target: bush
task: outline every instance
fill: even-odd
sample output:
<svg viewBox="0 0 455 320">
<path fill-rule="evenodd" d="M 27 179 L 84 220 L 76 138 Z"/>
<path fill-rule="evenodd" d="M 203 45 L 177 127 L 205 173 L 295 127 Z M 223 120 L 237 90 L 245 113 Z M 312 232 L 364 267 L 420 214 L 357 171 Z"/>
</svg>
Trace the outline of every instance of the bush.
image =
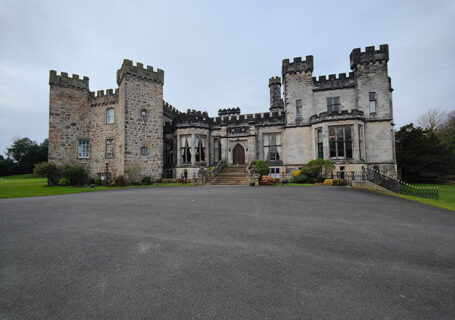
<svg viewBox="0 0 455 320">
<path fill-rule="evenodd" d="M 88 180 L 88 184 L 91 185 L 97 184 L 96 183 L 96 182 L 95 178 L 89 178 Z"/>
<path fill-rule="evenodd" d="M 294 178 L 300 175 L 301 173 L 301 171 L 300 170 L 296 170 L 292 172 L 292 175 Z"/>
<path fill-rule="evenodd" d="M 122 174 L 121 176 L 117 177 L 111 182 L 111 186 L 126 186 L 127 184 L 126 180 Z"/>
<path fill-rule="evenodd" d="M 152 180 L 150 176 L 144 176 L 141 181 L 142 183 L 142 184 L 146 185 L 150 185 L 152 182 Z"/>
<path fill-rule="evenodd" d="M 260 181 L 261 183 L 261 185 L 273 185 L 275 182 L 275 178 L 270 176 L 262 176 Z"/>
<path fill-rule="evenodd" d="M 66 186 L 70 185 L 70 180 L 66 178 L 60 178 L 58 181 L 58 186 Z"/>
<path fill-rule="evenodd" d="M 270 170 L 266 162 L 267 161 L 261 160 L 257 160 L 255 163 L 256 168 L 259 175 L 262 176 L 267 176 L 270 172 Z"/>
<path fill-rule="evenodd" d="M 98 178 L 95 180 L 95 184 L 99 186 L 103 184 L 103 180 L 102 182 L 101 178 Z"/>
<path fill-rule="evenodd" d="M 63 177 L 68 179 L 69 180 L 71 185 L 82 185 L 86 184 L 87 180 L 87 174 L 85 168 L 81 166 L 73 165 L 65 165 L 64 169 L 63 170 Z"/>
<path fill-rule="evenodd" d="M 294 177 L 293 182 L 296 183 L 308 183 L 308 176 L 304 174 L 301 174 L 296 177 Z"/>
<path fill-rule="evenodd" d="M 345 186 L 346 184 L 346 182 L 342 179 L 333 179 L 333 186 Z"/>
<path fill-rule="evenodd" d="M 33 171 L 35 175 L 47 178 L 49 187 L 50 186 L 59 184 L 58 183 L 61 175 L 61 170 L 56 164 L 47 162 L 42 162 L 40 163 L 35 165 L 34 169 Z"/>
<path fill-rule="evenodd" d="M 312 160 L 307 163 L 307 166 L 313 168 L 318 168 L 319 172 L 318 177 L 319 175 L 319 181 L 323 181 L 323 177 L 327 177 L 333 170 L 335 167 L 331 160 L 318 159 L 314 159 L 316 160 Z"/>
</svg>

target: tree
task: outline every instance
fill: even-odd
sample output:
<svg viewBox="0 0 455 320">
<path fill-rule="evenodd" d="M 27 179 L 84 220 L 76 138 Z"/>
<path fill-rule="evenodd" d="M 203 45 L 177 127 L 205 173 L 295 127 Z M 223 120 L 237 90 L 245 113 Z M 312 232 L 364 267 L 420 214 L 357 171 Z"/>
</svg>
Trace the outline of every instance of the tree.
<svg viewBox="0 0 455 320">
<path fill-rule="evenodd" d="M 396 149 L 397 163 L 403 180 L 410 181 L 421 181 L 430 176 L 436 176 L 440 178 L 453 170 L 453 166 L 455 159 L 450 153 L 447 148 L 440 140 L 434 131 L 430 130 L 425 130 L 419 127 L 414 127 L 412 123 L 402 127 L 395 133 L 396 143 Z"/>
<path fill-rule="evenodd" d="M 46 162 L 42 162 L 40 163 L 35 165 L 34 170 L 34 174 L 47 178 L 49 186 L 56 185 L 61 175 L 61 169 L 58 167 L 53 163 Z"/>
<path fill-rule="evenodd" d="M 11 159 L 17 164 L 20 169 L 20 173 L 29 173 L 33 171 L 34 165 L 38 163 L 47 161 L 48 145 L 48 139 L 46 139 L 39 145 L 34 141 L 26 137 L 27 138 L 16 139 L 13 143 L 7 150 L 7 156 Z"/>
<path fill-rule="evenodd" d="M 417 120 L 417 124 L 422 128 L 428 130 L 434 131 L 438 129 L 444 122 L 447 113 L 438 108 L 433 108 L 424 113 L 419 116 Z"/>
</svg>

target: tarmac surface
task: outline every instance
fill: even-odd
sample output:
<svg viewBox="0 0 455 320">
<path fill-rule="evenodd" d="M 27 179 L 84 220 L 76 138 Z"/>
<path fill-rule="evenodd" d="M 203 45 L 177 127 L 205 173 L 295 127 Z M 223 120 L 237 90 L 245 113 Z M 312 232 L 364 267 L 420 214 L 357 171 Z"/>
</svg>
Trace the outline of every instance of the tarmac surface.
<svg viewBox="0 0 455 320">
<path fill-rule="evenodd" d="M 339 187 L 228 187 L 204 186 L 125 189 L 45 197 L 0 200 L 0 319 L 436 319 L 455 319 L 455 213 L 394 197 Z"/>
</svg>

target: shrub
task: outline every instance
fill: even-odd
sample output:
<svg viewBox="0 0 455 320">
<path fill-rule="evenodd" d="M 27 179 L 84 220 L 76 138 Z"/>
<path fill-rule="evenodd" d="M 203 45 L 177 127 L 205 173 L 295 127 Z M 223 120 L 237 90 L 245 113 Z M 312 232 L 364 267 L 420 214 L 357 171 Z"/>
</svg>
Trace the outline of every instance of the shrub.
<svg viewBox="0 0 455 320">
<path fill-rule="evenodd" d="M 296 177 L 294 177 L 293 182 L 296 183 L 305 183 L 309 182 L 306 180 L 308 180 L 308 176 L 304 174 L 301 174 Z"/>
<path fill-rule="evenodd" d="M 111 182 L 111 186 L 126 186 L 127 184 L 126 180 L 122 174 L 121 176 L 117 177 Z"/>
<path fill-rule="evenodd" d="M 322 177 L 326 177 L 327 176 L 332 172 L 335 167 L 331 160 L 318 159 L 314 159 L 316 160 L 312 160 L 307 163 L 307 166 L 313 168 L 317 168 L 319 169 L 319 173 L 320 181 L 322 181 Z"/>
<path fill-rule="evenodd" d="M 58 181 L 58 186 L 66 186 L 70 185 L 70 180 L 66 178 L 60 178 Z"/>
<path fill-rule="evenodd" d="M 333 179 L 333 185 L 336 186 L 345 186 L 346 184 L 346 182 L 342 179 Z"/>
<path fill-rule="evenodd" d="M 95 178 L 92 178 L 92 177 L 88 179 L 88 183 L 89 185 L 93 185 L 97 183 L 96 182 Z"/>
<path fill-rule="evenodd" d="M 296 170 L 292 172 L 292 175 L 294 178 L 300 175 L 301 173 L 301 171 L 300 170 Z"/>
<path fill-rule="evenodd" d="M 87 181 L 87 174 L 85 168 L 81 166 L 75 165 L 65 165 L 64 169 L 63 170 L 63 177 L 68 179 L 71 185 L 82 185 L 86 183 Z"/>
<path fill-rule="evenodd" d="M 256 168 L 259 175 L 262 176 L 267 176 L 270 172 L 270 170 L 266 162 L 267 161 L 261 160 L 257 160 L 255 163 Z"/>
<path fill-rule="evenodd" d="M 47 178 L 49 187 L 50 186 L 55 185 L 59 182 L 59 178 L 61 175 L 61 170 L 56 164 L 47 162 L 42 162 L 40 163 L 35 165 L 34 170 L 33 170 L 35 175 Z"/>
<path fill-rule="evenodd" d="M 325 179 L 323 182 L 324 185 L 333 185 L 333 179 Z"/>
<path fill-rule="evenodd" d="M 318 167 L 311 167 L 307 165 L 304 165 L 300 170 L 301 174 L 303 174 L 309 177 L 310 178 L 317 178 L 321 177 L 320 174 L 320 168 Z"/>
<path fill-rule="evenodd" d="M 263 185 L 273 185 L 275 182 L 275 178 L 270 176 L 262 176 L 260 181 L 261 181 L 262 186 Z"/>
<path fill-rule="evenodd" d="M 144 176 L 141 181 L 142 183 L 142 184 L 146 185 L 150 185 L 152 182 L 152 180 L 150 176 Z"/>
<path fill-rule="evenodd" d="M 100 186 L 101 185 L 103 184 L 103 180 L 102 182 L 101 178 L 97 178 L 95 181 L 95 184 Z"/>
</svg>

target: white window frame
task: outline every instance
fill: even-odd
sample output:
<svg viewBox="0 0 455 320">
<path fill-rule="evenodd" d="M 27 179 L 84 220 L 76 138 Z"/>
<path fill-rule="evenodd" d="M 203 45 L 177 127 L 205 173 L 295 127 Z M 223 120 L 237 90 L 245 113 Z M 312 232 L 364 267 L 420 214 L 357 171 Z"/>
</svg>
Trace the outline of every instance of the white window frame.
<svg viewBox="0 0 455 320">
<path fill-rule="evenodd" d="M 370 114 L 375 114 L 376 112 L 376 92 L 369 92 L 369 110 Z"/>
<path fill-rule="evenodd" d="M 114 151 L 115 142 L 113 138 L 110 138 L 106 139 L 106 150 L 105 157 L 108 158 L 114 158 L 115 150 Z M 110 153 L 109 151 L 110 149 Z"/>
<path fill-rule="evenodd" d="M 78 158 L 81 159 L 88 159 L 90 155 L 90 143 L 89 139 L 79 139 L 78 142 Z"/>
<path fill-rule="evenodd" d="M 106 123 L 109 124 L 114 124 L 115 122 L 115 109 L 113 108 L 110 108 L 106 109 Z"/>
</svg>

